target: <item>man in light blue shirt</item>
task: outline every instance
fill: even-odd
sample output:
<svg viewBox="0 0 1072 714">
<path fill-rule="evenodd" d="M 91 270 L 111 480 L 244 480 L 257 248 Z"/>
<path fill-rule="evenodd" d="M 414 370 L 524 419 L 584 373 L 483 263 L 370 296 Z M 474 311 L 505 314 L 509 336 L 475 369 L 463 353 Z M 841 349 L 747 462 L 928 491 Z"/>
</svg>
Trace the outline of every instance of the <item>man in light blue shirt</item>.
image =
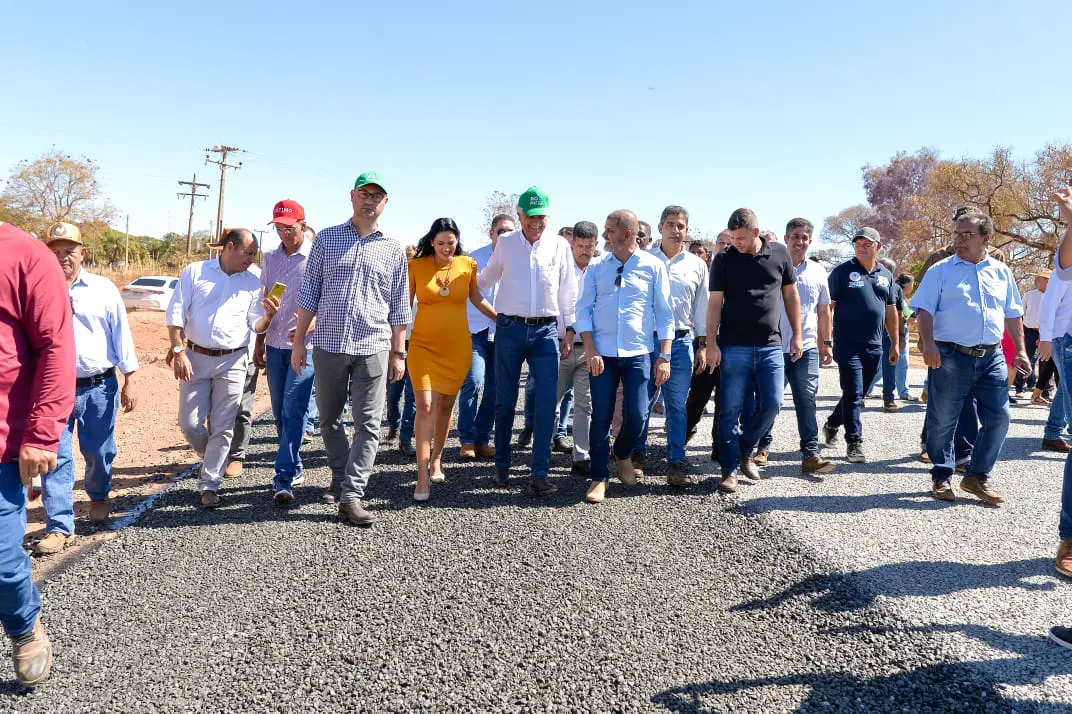
<svg viewBox="0 0 1072 714">
<path fill-rule="evenodd" d="M 113 461 L 117 453 L 114 431 L 120 403 L 125 413 L 133 410 L 137 402 L 134 374 L 139 367 L 124 305 L 118 289 L 109 279 L 89 273 L 81 268 L 86 251 L 77 226 L 59 222 L 49 229 L 48 246 L 56 256 L 67 280 L 73 320 L 76 350 L 76 382 L 75 405 L 60 443 L 55 469 L 42 479 L 42 501 L 47 518 L 46 535 L 34 548 L 39 556 L 63 551 L 74 532 L 74 470 L 72 441 L 77 426 L 79 446 L 85 460 L 85 489 L 90 498 L 89 518 L 92 523 L 105 523 L 109 516 Z M 116 369 L 124 375 L 124 384 L 120 391 Z"/>
<path fill-rule="evenodd" d="M 950 482 L 955 467 L 953 437 L 965 399 L 976 398 L 981 427 L 960 488 L 995 506 L 1006 500 L 987 483 L 1007 433 L 1009 422 L 1008 373 L 1001 348 L 1003 333 L 1007 330 L 1016 348 L 1014 367 L 1031 369 L 1024 346 L 1021 299 L 1013 274 L 1005 264 L 989 256 L 986 249 L 994 230 L 994 221 L 982 213 L 965 214 L 955 222 L 954 239 L 955 254 L 935 264 L 926 273 L 910 304 L 917 312 L 923 358 L 929 369 L 929 399 L 926 419 L 927 451 L 932 463 L 932 495 L 943 502 L 956 500 Z"/>
<path fill-rule="evenodd" d="M 495 417 L 494 340 L 495 324 L 474 307 L 470 301 L 466 305 L 472 344 L 472 361 L 470 370 L 461 388 L 458 403 L 458 420 L 457 425 L 460 443 L 460 457 L 463 461 L 478 458 L 494 458 L 496 449 L 490 445 Z M 490 244 L 474 250 L 469 256 L 477 263 L 478 271 L 482 271 L 487 265 L 495 248 L 499 236 L 516 230 L 514 221 L 509 215 L 499 214 L 494 217 L 489 231 Z M 494 306 L 498 283 L 481 292 L 489 303 Z"/>
<path fill-rule="evenodd" d="M 611 251 L 589 265 L 577 305 L 575 328 L 582 338 L 591 379 L 592 417 L 590 432 L 590 453 L 592 464 L 592 479 L 585 500 L 596 504 L 604 499 L 609 476 L 608 461 L 610 452 L 609 437 L 618 384 L 623 385 L 623 419 L 613 450 L 619 479 L 627 486 L 635 485 L 637 477 L 630 457 L 642 430 L 647 413 L 649 379 L 654 378 L 657 387 L 663 385 L 671 375 L 671 346 L 674 333 L 674 318 L 670 300 L 669 276 L 661 261 L 637 246 L 638 219 L 631 211 L 619 210 L 607 217 L 604 234 Z M 654 334 L 661 341 L 653 368 L 650 354 L 655 351 Z"/>
</svg>

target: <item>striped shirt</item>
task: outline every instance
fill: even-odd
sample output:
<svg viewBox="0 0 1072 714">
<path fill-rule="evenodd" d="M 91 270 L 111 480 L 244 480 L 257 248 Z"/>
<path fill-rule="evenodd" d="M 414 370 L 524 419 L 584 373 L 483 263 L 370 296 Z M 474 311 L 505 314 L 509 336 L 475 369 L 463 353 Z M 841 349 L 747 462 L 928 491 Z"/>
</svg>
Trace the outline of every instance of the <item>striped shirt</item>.
<svg viewBox="0 0 1072 714">
<path fill-rule="evenodd" d="M 288 256 L 283 245 L 265 254 L 262 281 L 266 295 L 277 281 L 287 286 L 280 301 L 280 307 L 266 331 L 265 344 L 277 349 L 292 349 L 292 344 L 288 333 L 297 326 L 296 312 L 298 305 L 298 299 L 312 245 L 310 240 L 304 239 L 298 249 L 293 255 Z"/>
<path fill-rule="evenodd" d="M 411 321 L 408 299 L 408 268 L 404 249 L 400 243 L 378 230 L 361 238 L 350 220 L 345 223 L 322 230 L 314 242 L 307 263 L 297 306 L 316 314 L 317 322 L 311 341 L 313 346 L 332 353 L 365 356 L 389 350 L 393 326 L 408 325 Z"/>
</svg>

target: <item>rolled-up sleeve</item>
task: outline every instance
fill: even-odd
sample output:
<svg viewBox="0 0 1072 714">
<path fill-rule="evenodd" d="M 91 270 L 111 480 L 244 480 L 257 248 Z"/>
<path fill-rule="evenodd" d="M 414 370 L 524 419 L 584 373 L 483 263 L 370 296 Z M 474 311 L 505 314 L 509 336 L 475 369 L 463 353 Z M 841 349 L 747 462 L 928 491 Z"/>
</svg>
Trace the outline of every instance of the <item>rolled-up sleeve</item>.
<svg viewBox="0 0 1072 714">
<path fill-rule="evenodd" d="M 1057 328 L 1056 321 L 1057 309 L 1072 282 L 1068 281 L 1051 281 L 1042 297 L 1039 312 L 1039 334 L 1040 340 L 1049 342 L 1062 335 L 1055 334 Z"/>
<path fill-rule="evenodd" d="M 263 287 L 251 292 L 251 301 L 247 313 L 247 323 L 251 331 L 257 334 L 264 334 L 256 331 L 255 326 L 256 322 L 266 315 L 262 303 L 262 296 L 264 291 Z M 268 329 L 266 325 L 265 331 Z"/>
<path fill-rule="evenodd" d="M 191 265 L 184 269 L 180 276 L 168 306 L 166 321 L 166 326 L 184 328 L 186 324 L 186 314 L 193 291 L 193 278 L 192 274 L 193 266 Z"/>
<path fill-rule="evenodd" d="M 409 299 L 409 277 L 408 264 L 404 252 L 399 252 L 398 259 L 392 276 L 389 299 L 388 323 L 393 326 L 409 325 L 412 321 Z"/>
<path fill-rule="evenodd" d="M 671 302 L 671 297 L 668 273 L 664 265 L 660 262 L 655 267 L 653 285 L 654 315 L 656 332 L 660 340 L 673 339 L 675 332 L 675 322 L 673 308 Z"/>
<path fill-rule="evenodd" d="M 314 241 L 306 266 L 297 303 L 298 307 L 315 314 L 318 311 L 323 283 L 323 269 L 324 255 L 322 242 Z"/>
<path fill-rule="evenodd" d="M 578 282 L 573 266 L 574 261 L 568 243 L 561 238 L 560 255 L 560 275 L 558 289 L 558 303 L 559 317 L 557 321 L 559 336 L 564 338 L 566 326 L 574 324 L 575 320 L 576 305 L 578 298 Z"/>
<path fill-rule="evenodd" d="M 503 271 L 504 250 L 504 240 L 500 239 L 497 243 L 485 268 L 479 272 L 477 279 L 478 285 L 482 291 L 486 292 L 496 285 L 500 279 Z"/>
</svg>

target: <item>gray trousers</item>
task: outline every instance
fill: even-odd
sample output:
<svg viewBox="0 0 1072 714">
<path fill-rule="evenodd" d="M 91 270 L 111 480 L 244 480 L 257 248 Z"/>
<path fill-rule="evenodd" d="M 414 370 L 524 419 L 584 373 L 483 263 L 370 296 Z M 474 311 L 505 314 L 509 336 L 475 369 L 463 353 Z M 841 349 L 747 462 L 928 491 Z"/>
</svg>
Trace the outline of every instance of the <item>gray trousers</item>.
<svg viewBox="0 0 1072 714">
<path fill-rule="evenodd" d="M 332 486 L 339 484 L 342 503 L 353 503 L 362 499 L 374 467 L 379 441 L 380 422 L 385 402 L 389 350 L 370 355 L 358 356 L 328 352 L 319 348 L 313 349 L 314 380 L 322 434 L 332 474 Z M 347 384 L 350 392 L 354 430 L 352 445 L 341 422 L 347 398 Z"/>
<path fill-rule="evenodd" d="M 591 416 L 590 375 L 587 366 L 583 344 L 575 344 L 569 356 L 560 360 L 557 387 L 556 404 L 560 403 L 567 389 L 572 385 L 574 390 L 573 423 L 573 462 L 589 460 L 589 436 Z"/>
<path fill-rule="evenodd" d="M 238 413 L 235 420 L 228 461 L 245 461 L 251 433 L 252 413 L 258 381 L 259 370 L 250 358 L 246 372 L 246 379 L 241 397 Z"/>
<path fill-rule="evenodd" d="M 210 357 L 187 349 L 186 353 L 192 367 L 191 381 L 179 383 L 179 424 L 188 443 L 203 459 L 198 486 L 199 491 L 218 490 L 229 451 L 236 417 L 247 374 L 248 353 L 244 350 L 219 357 Z"/>
</svg>

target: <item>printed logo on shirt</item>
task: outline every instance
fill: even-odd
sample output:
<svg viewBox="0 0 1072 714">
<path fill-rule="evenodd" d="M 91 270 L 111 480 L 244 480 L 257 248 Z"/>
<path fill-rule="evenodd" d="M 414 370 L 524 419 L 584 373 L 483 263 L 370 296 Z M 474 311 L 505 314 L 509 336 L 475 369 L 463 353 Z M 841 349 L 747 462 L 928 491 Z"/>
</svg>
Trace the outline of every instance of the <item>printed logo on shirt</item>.
<svg viewBox="0 0 1072 714">
<path fill-rule="evenodd" d="M 890 281 L 887 277 L 883 276 L 877 276 L 876 281 L 877 285 L 884 288 L 890 286 Z"/>
<path fill-rule="evenodd" d="M 850 281 L 849 286 L 851 288 L 858 288 L 863 287 L 864 283 L 863 277 L 859 272 L 854 271 L 849 274 Z"/>
</svg>

